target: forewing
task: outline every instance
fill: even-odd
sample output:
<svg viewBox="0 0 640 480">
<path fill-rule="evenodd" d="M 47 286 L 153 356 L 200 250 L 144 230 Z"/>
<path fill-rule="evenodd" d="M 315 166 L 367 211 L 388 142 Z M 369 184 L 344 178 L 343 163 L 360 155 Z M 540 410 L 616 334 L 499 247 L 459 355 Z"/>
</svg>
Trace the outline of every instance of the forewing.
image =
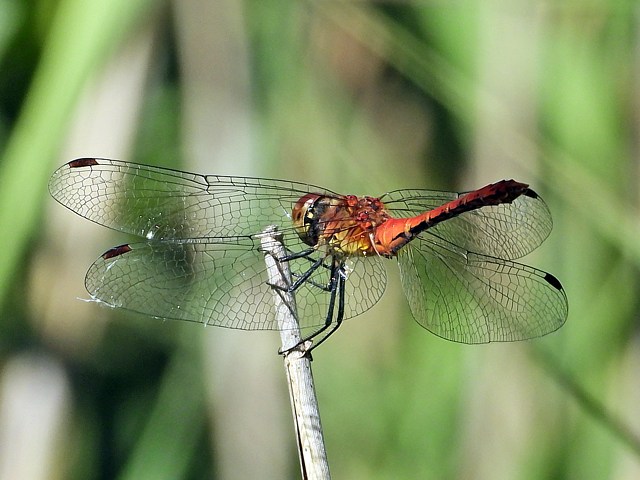
<svg viewBox="0 0 640 480">
<path fill-rule="evenodd" d="M 228 236 L 239 236 L 260 233 L 266 226 L 275 224 L 283 228 L 289 227 L 292 207 L 301 196 L 311 191 L 329 195 L 333 193 L 315 186 L 279 180 L 197 174 L 107 159 L 76 159 L 57 169 L 49 181 L 49 189 L 53 197 L 63 205 L 82 216 L 101 225 L 149 239 L 177 239 Z"/>
<path fill-rule="evenodd" d="M 550 234 L 552 227 L 552 220 L 550 212 L 544 201 L 532 191 L 530 195 L 522 195 L 512 202 L 493 206 L 486 206 L 460 215 L 440 223 L 428 230 L 431 234 L 471 252 L 511 260 L 523 257 L 538 247 Z M 458 198 L 463 194 L 422 190 L 398 190 L 385 195 L 381 198 L 390 212 L 396 217 L 411 217 L 433 209 Z"/>
<path fill-rule="evenodd" d="M 94 299 L 113 307 L 119 307 L 159 318 L 185 320 L 237 329 L 252 330 L 274 330 L 278 328 L 274 315 L 272 288 L 269 284 L 264 255 L 260 249 L 260 240 L 247 237 L 231 238 L 205 240 L 159 241 L 126 245 L 109 250 L 90 267 L 85 282 L 87 289 Z M 347 278 L 347 306 L 345 319 L 360 314 L 378 301 L 384 290 L 385 283 L 385 269 L 376 257 L 357 262 Z M 328 270 L 321 266 L 295 293 L 299 321 L 304 332 L 324 324 L 330 295 L 323 287 L 328 284 Z M 312 262 L 305 257 L 289 261 L 292 272 L 299 276 L 310 268 Z"/>
<path fill-rule="evenodd" d="M 423 327 L 437 335 L 452 341 L 474 344 L 501 341 L 512 341 L 528 339 L 548 334 L 560 328 L 566 320 L 568 309 L 565 293 L 557 279 L 549 274 L 531 267 L 507 260 L 467 252 L 437 237 L 417 238 L 398 253 L 403 288 L 416 321 Z"/>
</svg>

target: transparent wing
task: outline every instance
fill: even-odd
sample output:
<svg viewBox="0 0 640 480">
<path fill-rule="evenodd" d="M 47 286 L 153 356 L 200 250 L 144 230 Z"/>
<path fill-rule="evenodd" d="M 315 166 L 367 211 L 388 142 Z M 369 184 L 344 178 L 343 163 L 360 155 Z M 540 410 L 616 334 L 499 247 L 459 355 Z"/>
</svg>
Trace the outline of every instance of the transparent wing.
<svg viewBox="0 0 640 480">
<path fill-rule="evenodd" d="M 284 229 L 291 226 L 290 216 L 293 206 L 302 195 L 311 192 L 330 195 L 335 193 L 315 186 L 280 180 L 197 174 L 107 159 L 92 158 L 75 160 L 64 165 L 54 172 L 49 183 L 50 194 L 60 203 L 78 214 L 98 224 L 149 239 L 174 239 L 247 235 L 259 233 L 268 225 L 277 225 Z"/>
<path fill-rule="evenodd" d="M 534 338 L 553 332 L 562 326 L 568 314 L 568 306 L 565 294 L 558 280 L 549 274 L 531 267 L 514 262 L 468 252 L 432 235 L 414 240 L 398 253 L 403 288 L 416 321 L 430 332 L 449 340 L 465 343 L 484 343 L 498 341 L 513 341 Z"/>
<path fill-rule="evenodd" d="M 260 250 L 260 240 L 248 237 L 227 237 L 229 238 L 158 241 L 120 246 L 108 251 L 91 266 L 85 280 L 86 288 L 95 299 L 114 307 L 119 307 L 159 318 L 185 320 L 237 329 L 252 330 L 274 330 L 278 328 L 273 312 L 273 292 L 268 283 L 264 254 Z M 382 297 L 386 284 L 386 271 L 379 258 L 355 258 L 346 283 L 345 318 L 353 317 L 372 307 Z M 324 324 L 330 295 L 323 287 L 328 285 L 330 259 L 326 258 L 327 267 L 321 267 L 297 289 L 295 294 L 300 324 L 304 331 Z M 312 260 L 304 258 L 289 261 L 293 276 L 300 275 L 308 270 Z"/>
<path fill-rule="evenodd" d="M 460 215 L 443 222 L 428 230 L 431 234 L 471 252 L 506 259 L 515 259 L 523 257 L 538 247 L 549 235 L 553 225 L 550 212 L 544 201 L 531 190 L 531 195 L 522 195 L 510 204 L 506 203 L 495 206 L 486 206 Z M 384 195 L 381 199 L 394 216 L 403 217 L 411 217 L 440 206 L 458 198 L 463 194 L 425 190 L 398 190 Z"/>
</svg>

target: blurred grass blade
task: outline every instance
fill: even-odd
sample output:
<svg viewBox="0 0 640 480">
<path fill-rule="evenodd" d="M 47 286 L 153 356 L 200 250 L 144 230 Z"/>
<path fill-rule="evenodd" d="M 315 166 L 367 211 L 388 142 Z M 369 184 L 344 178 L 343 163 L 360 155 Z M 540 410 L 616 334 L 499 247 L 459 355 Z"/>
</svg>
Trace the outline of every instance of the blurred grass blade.
<svg viewBox="0 0 640 480">
<path fill-rule="evenodd" d="M 59 5 L 43 50 L 41 59 L 19 118 L 11 134 L 0 165 L 0 231 L 5 232 L 0 263 L 0 303 L 4 302 L 10 280 L 20 260 L 39 215 L 41 199 L 72 110 L 85 82 L 96 69 L 103 65 L 109 54 L 145 10 L 150 2 L 146 0 L 89 0 L 64 0 Z"/>
<path fill-rule="evenodd" d="M 593 395 L 576 379 L 576 375 L 565 370 L 561 365 L 562 363 L 547 349 L 535 348 L 531 351 L 545 370 L 577 403 L 582 409 L 599 422 L 618 439 L 633 451 L 640 458 L 640 436 L 626 423 L 597 398 Z"/>
</svg>

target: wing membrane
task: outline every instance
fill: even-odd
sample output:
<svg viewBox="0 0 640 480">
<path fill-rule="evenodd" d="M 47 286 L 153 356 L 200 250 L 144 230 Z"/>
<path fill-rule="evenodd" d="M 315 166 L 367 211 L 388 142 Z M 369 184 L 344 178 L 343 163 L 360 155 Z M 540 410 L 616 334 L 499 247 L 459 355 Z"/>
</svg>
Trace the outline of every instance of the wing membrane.
<svg viewBox="0 0 640 480">
<path fill-rule="evenodd" d="M 259 239 L 247 237 L 229 238 L 158 241 L 121 246 L 104 254 L 90 267 L 85 280 L 86 288 L 94 298 L 113 307 L 119 307 L 160 318 L 185 320 L 243 330 L 278 330 L 273 311 L 273 292 L 269 285 L 265 262 Z M 386 283 L 386 272 L 381 262 L 373 258 L 357 258 L 349 273 L 346 293 L 348 300 L 344 319 L 358 315 L 372 307 L 383 294 Z M 300 324 L 303 330 L 324 325 L 330 294 L 322 288 L 329 282 L 329 268 L 320 267 L 296 292 L 296 301 Z M 300 275 L 309 269 L 310 259 L 300 258 L 289 262 L 293 275 Z"/>
<path fill-rule="evenodd" d="M 427 236 L 428 240 L 419 238 L 400 252 L 398 256 L 403 288 L 416 321 L 430 332 L 449 340 L 465 343 L 484 343 L 498 341 L 513 341 L 534 338 L 553 332 L 562 326 L 567 317 L 568 307 L 565 294 L 556 278 L 540 270 L 514 262 L 468 252 L 437 237 Z"/>
<path fill-rule="evenodd" d="M 64 165 L 54 172 L 49 183 L 50 192 L 58 202 L 80 215 L 98 224 L 149 239 L 176 239 L 247 235 L 260 233 L 266 226 L 276 224 L 284 229 L 291 225 L 290 216 L 293 205 L 303 195 L 311 191 L 329 195 L 335 194 L 319 187 L 288 181 L 241 177 L 196 174 L 108 159 L 79 159 Z"/>
</svg>

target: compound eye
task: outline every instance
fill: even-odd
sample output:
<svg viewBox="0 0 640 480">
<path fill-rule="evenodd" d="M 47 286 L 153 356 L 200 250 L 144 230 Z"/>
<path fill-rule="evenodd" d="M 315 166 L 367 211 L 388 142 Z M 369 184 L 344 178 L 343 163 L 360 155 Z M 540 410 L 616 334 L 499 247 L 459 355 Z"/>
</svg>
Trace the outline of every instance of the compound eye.
<svg viewBox="0 0 640 480">
<path fill-rule="evenodd" d="M 310 193 L 303 196 L 297 201 L 292 211 L 292 219 L 294 227 L 302 241 L 310 245 L 315 245 L 317 239 L 311 239 L 309 233 L 310 226 L 314 219 L 314 205 L 321 196 L 317 194 Z"/>
</svg>

